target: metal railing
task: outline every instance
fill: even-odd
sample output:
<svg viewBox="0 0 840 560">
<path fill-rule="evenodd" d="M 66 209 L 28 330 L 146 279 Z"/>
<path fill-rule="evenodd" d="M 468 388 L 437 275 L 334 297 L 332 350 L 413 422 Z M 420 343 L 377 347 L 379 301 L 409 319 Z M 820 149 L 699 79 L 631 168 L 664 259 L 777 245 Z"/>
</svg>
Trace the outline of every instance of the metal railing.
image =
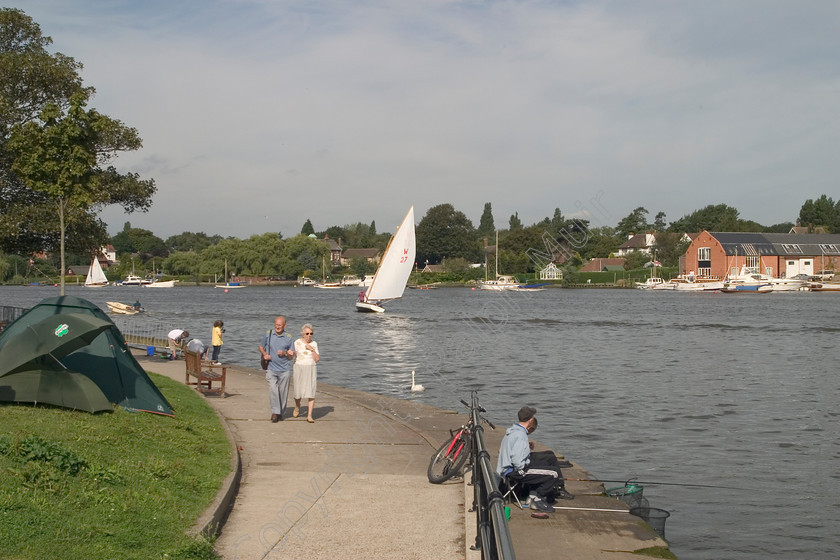
<svg viewBox="0 0 840 560">
<path fill-rule="evenodd" d="M 477 524 L 476 541 L 473 550 L 481 550 L 484 560 L 515 560 L 515 554 L 504 508 L 504 498 L 498 487 L 497 477 L 495 473 L 485 444 L 481 413 L 487 411 L 479 405 L 477 391 L 472 391 L 471 412 L 474 428 L 472 434 L 472 483 L 474 490 L 474 499 L 471 511 L 475 511 Z"/>
</svg>

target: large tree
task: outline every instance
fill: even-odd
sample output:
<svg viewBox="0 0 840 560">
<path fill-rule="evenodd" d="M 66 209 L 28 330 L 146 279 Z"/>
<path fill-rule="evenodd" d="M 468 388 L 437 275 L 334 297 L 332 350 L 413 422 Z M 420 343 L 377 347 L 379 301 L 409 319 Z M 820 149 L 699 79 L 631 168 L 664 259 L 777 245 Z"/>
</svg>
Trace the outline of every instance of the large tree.
<svg viewBox="0 0 840 560">
<path fill-rule="evenodd" d="M 482 257 L 478 247 L 476 232 L 470 220 L 462 212 L 458 211 L 450 204 L 440 204 L 429 209 L 416 227 L 417 259 L 421 265 L 427 260 L 432 264 L 440 263 L 443 258 L 463 258 L 471 262 L 476 262 Z"/>
<path fill-rule="evenodd" d="M 64 295 L 64 258 L 67 224 L 77 220 L 80 214 L 92 220 L 105 205 L 119 204 L 128 212 L 148 209 L 155 189 L 153 180 L 141 180 L 137 174 L 119 172 L 112 166 L 106 166 L 119 152 L 140 149 L 141 140 L 136 130 L 91 109 L 86 109 L 87 92 L 78 92 L 72 96 L 70 106 L 66 111 L 53 104 L 48 104 L 40 114 L 38 120 L 14 126 L 8 142 L 9 151 L 13 154 L 12 171 L 29 190 L 42 196 L 47 206 L 52 208 L 58 220 L 49 220 L 46 225 L 59 232 L 59 248 L 61 255 L 61 294 Z"/>
<path fill-rule="evenodd" d="M 51 54 L 45 49 L 53 42 L 50 38 L 42 36 L 40 28 L 28 15 L 18 9 L 2 8 L 0 12 L 0 250 L 24 254 L 45 250 L 53 250 L 59 246 L 57 232 L 50 226 L 54 212 L 45 193 L 29 189 L 12 170 L 13 155 L 9 150 L 8 142 L 13 128 L 36 120 L 48 103 L 66 109 L 69 105 L 71 96 L 83 90 L 80 76 L 81 64 L 61 53 Z M 92 238 L 102 240 L 106 234 L 104 225 L 89 216 L 77 215 L 72 219 L 68 230 L 78 249 L 86 245 L 90 249 Z"/>
<path fill-rule="evenodd" d="M 487 238 L 488 240 L 493 239 L 495 231 L 494 219 L 492 213 L 491 203 L 487 202 L 484 206 L 477 231 L 479 239 Z"/>
<path fill-rule="evenodd" d="M 828 195 L 823 194 L 817 200 L 809 199 L 801 206 L 798 220 L 802 226 L 811 227 L 821 226 L 826 228 L 831 232 L 836 232 L 840 231 L 840 200 L 836 203 Z"/>
<path fill-rule="evenodd" d="M 631 233 L 635 234 L 644 233 L 649 229 L 649 225 L 647 221 L 648 210 L 643 207 L 636 207 L 629 215 L 624 218 L 617 224 L 616 229 L 617 234 L 626 240 Z"/>
<path fill-rule="evenodd" d="M 59 249 L 61 264 L 61 293 L 64 293 L 64 265 L 65 239 L 71 239 L 76 252 L 90 252 L 108 240 L 104 225 L 96 216 L 105 205 L 119 204 L 128 212 L 148 209 L 155 189 L 153 181 L 140 179 L 136 174 L 121 173 L 109 164 L 119 152 L 138 149 L 142 144 L 136 130 L 86 107 L 94 89 L 83 87 L 78 72 L 82 65 L 59 53 L 51 55 L 46 50 L 52 39 L 42 36 L 39 26 L 21 11 L 3 8 L 0 12 L 0 248 L 21 252 Z"/>
<path fill-rule="evenodd" d="M 671 223 L 668 230 L 679 233 L 693 233 L 701 231 L 733 232 L 742 231 L 738 210 L 724 204 L 710 205 L 685 216 Z"/>
</svg>

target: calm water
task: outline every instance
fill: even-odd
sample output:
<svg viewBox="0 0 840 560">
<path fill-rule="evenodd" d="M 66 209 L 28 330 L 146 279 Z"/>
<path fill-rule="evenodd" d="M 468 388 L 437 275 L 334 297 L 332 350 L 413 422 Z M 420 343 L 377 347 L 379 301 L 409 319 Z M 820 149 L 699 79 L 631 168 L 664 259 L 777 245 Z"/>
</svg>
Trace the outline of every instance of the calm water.
<svg viewBox="0 0 840 560">
<path fill-rule="evenodd" d="M 756 295 L 649 293 L 632 290 L 550 290 L 534 293 L 493 294 L 466 289 L 410 290 L 381 317 L 354 312 L 356 289 L 320 290 L 309 288 L 249 288 L 229 291 L 209 288 L 152 289 L 117 287 L 94 290 L 70 286 L 68 294 L 84 297 L 103 307 L 106 299 L 132 303 L 138 296 L 149 313 L 116 320 L 121 329 L 146 329 L 161 333 L 178 326 L 209 343 L 212 321 L 224 319 L 226 330 L 221 360 L 258 368 L 257 342 L 279 312 L 288 316 L 288 331 L 297 336 L 302 322 L 311 322 L 324 357 L 318 375 L 327 383 L 427 402 L 445 408 L 460 410 L 459 400 L 475 388 L 492 421 L 506 427 L 521 404 L 530 403 L 539 409 L 539 439 L 604 479 L 627 479 L 736 487 L 732 489 L 645 485 L 644 493 L 652 505 L 672 512 L 665 528 L 672 550 L 682 559 L 836 558 L 840 543 L 836 529 L 840 524 L 840 417 L 836 344 L 840 328 L 840 293 L 799 293 Z M 0 287 L 0 304 L 27 307 L 58 293 L 54 288 Z M 413 396 L 408 390 L 412 368 L 427 392 Z"/>
</svg>

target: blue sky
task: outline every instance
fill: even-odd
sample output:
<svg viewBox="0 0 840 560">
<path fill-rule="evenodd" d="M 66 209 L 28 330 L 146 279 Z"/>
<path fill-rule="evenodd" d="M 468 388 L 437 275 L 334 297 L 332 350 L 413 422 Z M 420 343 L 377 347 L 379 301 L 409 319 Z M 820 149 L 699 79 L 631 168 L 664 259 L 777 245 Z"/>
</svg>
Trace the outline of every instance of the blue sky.
<svg viewBox="0 0 840 560">
<path fill-rule="evenodd" d="M 241 237 L 273 230 L 294 236 L 308 217 L 316 229 L 375 220 L 379 231 L 393 231 L 411 204 L 420 220 L 431 206 L 450 202 L 477 224 L 485 203 L 491 202 L 497 227 L 505 227 L 514 211 L 527 226 L 560 210 L 567 216 L 588 215 L 594 226 L 613 225 L 639 205 L 673 220 L 709 204 L 729 204 L 763 225 L 795 220 L 803 201 L 825 194 L 840 199 L 840 3 L 828 1 L 462 1 L 206 0 L 199 1 L 11 0 L 4 5 L 24 10 L 54 39 L 53 49 L 82 61 L 84 81 L 98 90 L 91 106 L 138 129 L 144 149 L 119 157 L 118 166 L 156 180 L 158 191 L 149 213 L 126 215 L 114 208 L 102 214 L 114 234 L 127 220 L 164 238 L 186 230 Z"/>
</svg>

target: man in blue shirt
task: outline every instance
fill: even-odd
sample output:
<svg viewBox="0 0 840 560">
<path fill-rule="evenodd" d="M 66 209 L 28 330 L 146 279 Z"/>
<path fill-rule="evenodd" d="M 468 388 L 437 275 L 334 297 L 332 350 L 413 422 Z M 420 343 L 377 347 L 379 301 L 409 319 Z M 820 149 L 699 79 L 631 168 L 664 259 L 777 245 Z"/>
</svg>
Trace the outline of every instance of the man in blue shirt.
<svg viewBox="0 0 840 560">
<path fill-rule="evenodd" d="M 525 406 L 518 411 L 518 421 L 508 429 L 501 443 L 496 472 L 504 478 L 506 472 L 511 479 L 522 483 L 529 488 L 531 507 L 543 512 L 553 512 L 554 508 L 546 501 L 552 501 L 556 498 L 573 500 L 574 496 L 565 491 L 563 478 L 555 455 L 551 453 L 554 465 L 540 454 L 538 460 L 531 461 L 531 444 L 527 437 L 536 427 L 536 408 Z"/>
<path fill-rule="evenodd" d="M 271 422 L 277 422 L 283 419 L 288 396 L 292 365 L 291 361 L 295 355 L 292 338 L 289 334 L 284 332 L 286 324 L 285 316 L 276 316 L 274 324 L 274 330 L 265 334 L 259 347 L 266 369 L 266 379 L 269 385 L 269 397 L 271 412 Z"/>
</svg>

